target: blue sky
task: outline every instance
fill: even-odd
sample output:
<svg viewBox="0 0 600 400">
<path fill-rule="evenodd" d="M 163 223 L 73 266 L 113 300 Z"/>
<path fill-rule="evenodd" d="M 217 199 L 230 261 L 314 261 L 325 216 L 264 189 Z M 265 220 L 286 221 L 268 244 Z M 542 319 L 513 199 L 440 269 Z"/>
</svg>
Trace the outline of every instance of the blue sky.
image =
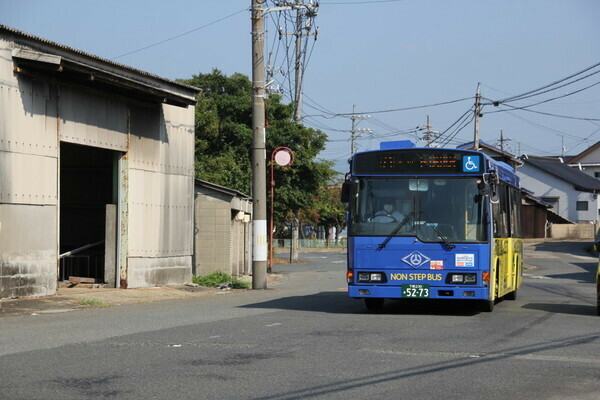
<svg viewBox="0 0 600 400">
<path fill-rule="evenodd" d="M 433 130 L 443 132 L 472 107 L 478 82 L 484 99 L 498 100 L 539 88 L 600 62 L 600 2 L 593 0 L 453 0 L 407 0 L 401 1 L 325 0 L 320 3 L 316 24 L 319 28 L 318 41 L 309 41 L 310 55 L 304 77 L 304 124 L 327 132 L 330 142 L 321 157 L 336 162 L 336 167 L 344 172 L 350 152 L 350 120 L 348 116 L 355 104 L 358 113 L 370 114 L 371 118 L 359 121 L 357 128 L 373 130 L 357 139 L 358 150 L 376 149 L 380 140 L 415 139 L 414 128 L 425 123 L 428 114 Z M 186 78 L 218 68 L 228 75 L 236 72 L 251 75 L 250 0 L 209 1 L 105 0 L 101 2 L 78 0 L 0 0 L 0 23 L 171 79 Z M 480 126 L 481 139 L 496 144 L 502 130 L 512 141 L 505 143 L 512 152 L 542 155 L 561 154 L 576 154 L 600 140 L 600 121 L 566 119 L 519 110 L 486 114 L 508 107 L 484 106 Z M 600 119 L 600 89 L 600 85 L 530 108 L 536 111 L 567 116 Z M 568 94 L 600 82 L 598 74 L 554 91 L 510 104 L 517 107 Z M 267 48 L 281 57 L 283 41 L 278 41 L 273 21 L 277 14 L 271 13 L 271 20 L 267 22 Z M 474 127 L 472 122 L 452 138 L 451 145 L 472 140 Z M 387 111 L 463 99 L 467 100 L 441 106 L 404 111 Z M 179 38 L 153 45 L 182 34 Z"/>
</svg>

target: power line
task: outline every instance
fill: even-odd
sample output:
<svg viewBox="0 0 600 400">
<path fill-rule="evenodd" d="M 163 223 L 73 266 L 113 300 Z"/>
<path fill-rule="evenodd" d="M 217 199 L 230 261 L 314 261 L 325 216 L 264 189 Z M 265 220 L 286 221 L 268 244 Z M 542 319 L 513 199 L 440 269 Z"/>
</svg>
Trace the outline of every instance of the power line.
<svg viewBox="0 0 600 400">
<path fill-rule="evenodd" d="M 474 108 L 474 106 L 472 106 L 466 111 L 455 121 L 439 135 L 438 140 L 443 139 L 447 132 L 455 126 L 459 126 L 468 115 L 473 112 Z M 448 134 L 449 138 L 446 138 L 443 143 L 443 145 L 447 144 L 453 137 L 452 134 Z"/>
<path fill-rule="evenodd" d="M 384 3 L 401 2 L 406 0 L 373 0 L 371 1 L 367 1 L 347 2 L 322 2 L 319 4 L 324 5 L 350 5 L 369 4 Z"/>
<path fill-rule="evenodd" d="M 568 76 L 536 89 L 531 90 L 523 93 L 493 102 L 493 104 L 497 106 L 497 105 L 512 101 L 515 101 L 530 97 L 534 95 L 541 94 L 547 92 L 540 92 L 546 89 L 573 78 L 597 67 L 600 66 L 600 63 L 597 63 L 582 70 Z M 574 83 L 580 80 L 600 72 L 599 70 L 587 76 L 579 79 L 578 79 L 568 84 Z M 558 89 L 560 87 L 555 88 L 550 90 Z M 565 86 L 567 85 L 563 85 L 559 87 Z"/>
<path fill-rule="evenodd" d="M 475 114 L 472 114 L 470 118 L 471 119 L 465 120 L 462 124 L 462 125 L 457 126 L 453 132 L 453 133 L 449 135 L 448 139 L 445 140 L 440 146 L 440 147 L 444 147 L 450 143 L 455 137 L 475 119 Z"/>
<path fill-rule="evenodd" d="M 247 7 L 243 9 L 229 15 L 196 28 L 166 39 L 144 47 L 120 55 L 110 59 L 112 61 L 132 54 L 137 53 L 142 51 L 176 39 L 189 34 L 205 28 L 232 17 L 236 15 L 249 10 Z"/>
<path fill-rule="evenodd" d="M 538 129 L 556 134 L 560 136 L 565 136 L 581 141 L 587 139 L 596 133 L 594 133 L 586 138 L 584 138 L 564 132 L 543 125 L 529 120 L 519 115 L 513 113 L 512 110 L 506 110 L 507 114 L 515 118 L 519 119 L 528 124 L 538 128 Z"/>
<path fill-rule="evenodd" d="M 593 84 L 589 85 L 585 87 L 569 93 L 541 101 L 524 106 L 518 107 L 515 109 L 524 109 L 532 107 L 537 105 L 542 104 L 562 98 L 570 96 L 591 88 L 600 84 L 600 81 Z M 497 111 L 493 111 L 486 113 L 489 114 L 498 112 L 502 112 L 504 110 L 495 110 Z"/>
<path fill-rule="evenodd" d="M 380 110 L 370 111 L 361 111 L 360 114 L 374 114 L 396 112 L 407 111 L 411 110 L 427 108 L 456 103 L 472 99 L 474 97 L 468 97 L 464 98 L 452 100 L 431 104 L 415 106 L 401 108 Z M 337 113 L 330 116 L 318 115 L 320 114 L 312 115 L 306 115 L 309 116 L 315 116 L 319 117 L 330 118 L 344 116 L 351 116 L 353 113 Z"/>
<path fill-rule="evenodd" d="M 510 110 L 503 109 L 498 111 L 511 111 L 520 110 L 528 112 L 560 118 L 575 120 L 588 121 L 600 121 L 600 118 L 579 117 L 563 115 L 545 112 L 534 110 L 530 110 L 526 108 L 521 108 L 513 106 L 509 104 L 503 105 L 512 109 Z"/>
</svg>

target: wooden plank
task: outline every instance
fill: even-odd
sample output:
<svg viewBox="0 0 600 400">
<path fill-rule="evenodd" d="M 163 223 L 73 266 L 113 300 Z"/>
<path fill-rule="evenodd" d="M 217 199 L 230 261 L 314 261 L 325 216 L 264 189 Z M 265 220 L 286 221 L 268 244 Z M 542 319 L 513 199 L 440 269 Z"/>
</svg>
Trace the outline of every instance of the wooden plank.
<svg viewBox="0 0 600 400">
<path fill-rule="evenodd" d="M 70 276 L 69 276 L 68 280 L 72 283 L 95 283 L 95 278 L 82 277 Z"/>
</svg>

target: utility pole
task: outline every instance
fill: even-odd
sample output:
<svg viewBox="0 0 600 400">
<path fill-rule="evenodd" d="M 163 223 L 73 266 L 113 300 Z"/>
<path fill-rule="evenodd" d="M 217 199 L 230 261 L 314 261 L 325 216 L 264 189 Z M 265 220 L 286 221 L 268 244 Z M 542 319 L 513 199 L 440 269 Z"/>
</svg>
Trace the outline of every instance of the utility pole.
<svg viewBox="0 0 600 400">
<path fill-rule="evenodd" d="M 427 115 L 426 129 L 426 133 L 427 147 L 431 147 L 431 127 L 429 117 L 429 115 Z"/>
<path fill-rule="evenodd" d="M 356 150 L 355 145 L 355 120 L 356 122 L 355 113 L 355 105 L 353 105 L 353 110 L 351 120 L 351 156 L 354 155 Z"/>
<path fill-rule="evenodd" d="M 481 100 L 480 87 L 480 83 L 478 83 L 475 101 L 475 109 L 474 132 L 474 148 L 475 150 L 479 150 L 479 121 L 481 109 Z"/>
<path fill-rule="evenodd" d="M 281 11 L 296 10 L 296 26 L 293 32 L 284 32 L 280 26 L 279 31 L 280 38 L 284 35 L 292 35 L 296 37 L 295 46 L 295 77 L 294 100 L 294 121 L 300 122 L 302 118 L 302 81 L 304 72 L 303 59 L 302 39 L 306 36 L 314 36 L 316 41 L 318 30 L 311 32 L 314 18 L 317 16 L 318 7 L 318 3 L 312 0 L 308 0 L 308 4 L 304 4 L 304 0 L 296 0 L 294 1 L 282 1 L 278 2 L 276 7 L 268 9 L 268 11 Z"/>
<path fill-rule="evenodd" d="M 264 1 L 260 0 L 252 0 L 252 88 L 253 92 L 252 123 L 253 132 L 252 141 L 252 187 L 253 209 L 253 241 L 252 264 L 252 289 L 267 289 L 267 256 L 268 252 L 267 239 L 267 220 L 266 211 L 267 207 L 266 194 L 266 151 L 265 112 L 264 100 L 265 96 L 264 61 L 264 12 L 262 5 Z"/>
<path fill-rule="evenodd" d="M 439 131 L 433 131 L 431 130 L 432 126 L 431 126 L 429 117 L 427 114 L 427 122 L 425 126 L 421 125 L 417 127 L 420 131 L 421 130 L 425 127 L 426 132 L 424 137 L 420 139 L 427 141 L 427 143 L 426 147 L 432 147 L 432 144 L 435 144 L 435 140 L 437 139 L 439 135 Z"/>
<path fill-rule="evenodd" d="M 351 130 L 351 155 L 355 154 L 356 150 L 356 146 L 355 141 L 358 133 L 372 133 L 372 129 L 356 129 L 356 120 L 363 120 L 371 118 L 371 115 L 356 115 L 355 110 L 355 105 L 353 105 L 353 110 L 351 118 L 352 123 Z"/>
<path fill-rule="evenodd" d="M 505 148 L 504 143 L 512 140 L 511 138 L 507 138 L 505 139 L 503 135 L 503 130 L 501 130 L 500 133 L 500 141 L 499 139 L 500 149 L 503 151 L 505 151 Z"/>
<path fill-rule="evenodd" d="M 303 67 L 301 58 L 302 52 L 301 53 L 302 45 L 302 18 L 303 16 L 301 8 L 296 9 L 296 37 L 295 80 L 295 91 L 294 102 L 295 104 L 294 121 L 299 122 L 302 118 L 302 93 L 301 84 L 303 73 Z M 303 0 L 297 0 L 297 4 L 298 6 L 302 5 Z"/>
</svg>

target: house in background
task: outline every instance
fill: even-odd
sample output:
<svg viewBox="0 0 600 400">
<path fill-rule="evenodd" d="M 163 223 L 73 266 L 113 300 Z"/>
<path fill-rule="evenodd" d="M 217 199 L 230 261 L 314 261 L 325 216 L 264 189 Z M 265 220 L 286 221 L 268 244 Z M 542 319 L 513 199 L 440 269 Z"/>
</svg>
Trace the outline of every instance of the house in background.
<svg viewBox="0 0 600 400">
<path fill-rule="evenodd" d="M 571 167 L 578 169 L 584 173 L 597 179 L 600 179 L 600 141 L 595 144 L 577 155 L 564 161 Z"/>
<path fill-rule="evenodd" d="M 557 179 L 553 174 L 536 173 L 534 169 L 531 173 L 531 167 L 526 165 L 524 161 L 509 152 L 479 140 L 479 150 L 495 160 L 503 162 L 515 169 L 520 179 L 522 198 L 523 228 L 523 236 L 529 238 L 542 238 L 552 236 L 553 232 L 556 237 L 558 231 L 571 232 L 575 223 L 567 217 L 569 213 L 564 209 L 562 215 L 556 207 L 560 203 L 554 196 L 557 192 L 552 189 Z M 459 149 L 474 150 L 474 141 L 458 146 Z M 568 184 L 563 190 L 570 193 Z M 557 194 L 557 198 L 564 196 L 564 194 Z M 544 193 L 552 193 L 544 198 Z M 564 199 L 563 204 L 569 204 Z"/>
<path fill-rule="evenodd" d="M 559 158 L 539 157 L 527 156 L 522 157 L 523 165 L 517 171 L 522 186 L 527 188 L 543 201 L 552 205 L 555 212 L 565 219 L 585 225 L 581 229 L 591 230 L 586 236 L 594 237 L 594 228 L 598 222 L 599 208 L 598 193 L 600 193 L 600 181 L 562 162 Z"/>
</svg>

